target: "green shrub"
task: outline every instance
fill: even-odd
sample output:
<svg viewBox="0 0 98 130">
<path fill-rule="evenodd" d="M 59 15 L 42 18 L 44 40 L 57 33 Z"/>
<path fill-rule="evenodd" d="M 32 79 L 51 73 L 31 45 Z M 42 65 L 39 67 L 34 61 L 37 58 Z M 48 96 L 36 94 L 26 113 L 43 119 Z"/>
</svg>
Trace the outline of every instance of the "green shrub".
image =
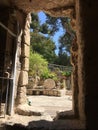
<svg viewBox="0 0 98 130">
<path fill-rule="evenodd" d="M 50 78 L 54 80 L 57 80 L 57 75 L 54 73 L 48 70 L 49 71 L 44 71 L 41 76 L 42 79 L 45 79 Z"/>
<path fill-rule="evenodd" d="M 71 75 L 71 71 L 66 71 L 62 72 L 63 77 L 64 76 L 68 76 L 67 77 Z"/>
<path fill-rule="evenodd" d="M 30 65 L 29 74 L 31 76 L 36 76 L 36 75 L 40 76 L 44 73 L 42 72 L 47 72 L 48 70 L 48 61 L 47 63 L 46 59 L 43 58 L 43 56 L 37 53 L 34 53 L 30 52 L 30 62 L 29 67 Z"/>
</svg>

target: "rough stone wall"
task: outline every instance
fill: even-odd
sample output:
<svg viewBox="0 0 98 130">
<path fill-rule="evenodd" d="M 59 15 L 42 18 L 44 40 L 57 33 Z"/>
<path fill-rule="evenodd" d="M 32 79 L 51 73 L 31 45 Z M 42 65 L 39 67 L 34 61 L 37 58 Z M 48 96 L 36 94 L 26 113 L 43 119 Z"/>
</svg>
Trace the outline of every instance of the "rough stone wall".
<svg viewBox="0 0 98 130">
<path fill-rule="evenodd" d="M 23 11 L 27 13 L 30 12 L 36 12 L 37 10 L 37 12 L 42 10 L 45 11 L 56 9 L 58 9 L 58 11 L 62 8 L 66 7 L 64 8 L 67 9 L 65 8 L 69 9 L 67 8 L 72 8 L 72 10 L 75 3 L 75 0 L 53 0 L 55 1 L 49 0 L 44 0 L 42 1 L 38 0 L 32 1 L 34 0 L 24 0 L 24 2 L 21 0 L 15 0 L 13 3 L 20 9 L 24 10 Z M 55 12 L 57 12 L 56 10 Z"/>
<path fill-rule="evenodd" d="M 78 84 L 78 91 L 79 89 L 78 94 L 78 105 L 79 115 L 80 119 L 85 121 L 85 90 L 84 92 L 85 88 L 84 90 L 85 85 L 85 81 L 84 72 L 82 71 L 86 71 L 84 69 L 84 62 L 83 64 L 84 60 L 83 57 L 84 59 L 84 46 L 82 37 L 83 33 L 81 30 L 82 28 L 81 24 L 82 20 L 80 13 L 80 9 L 81 5 L 80 6 L 79 0 L 78 0 L 76 4 L 76 8 L 77 14 L 76 13 L 77 20 L 76 18 L 77 30 L 77 36 L 78 50 L 78 82 L 77 80 Z"/>
<path fill-rule="evenodd" d="M 21 52 L 20 60 L 21 64 L 21 68 L 19 76 L 18 86 L 17 93 L 17 104 L 23 104 L 27 102 L 26 91 L 26 87 L 28 84 L 28 78 L 29 62 L 29 57 L 30 41 L 30 14 L 28 14 L 25 20 L 25 24 L 23 30 L 22 29 L 22 34 L 19 35 L 21 35 L 20 37 L 21 41 L 20 39 L 21 45 L 21 50 L 20 54 Z"/>
<path fill-rule="evenodd" d="M 98 28 L 97 30 L 98 22 L 98 1 L 96 0 L 78 0 L 78 16 L 78 34 L 79 52 L 79 65 L 78 63 L 79 69 L 79 86 L 80 90 L 79 99 L 81 99 L 79 102 L 79 110 L 81 114 L 81 117 L 83 117 L 83 109 L 85 108 L 86 119 L 86 123 L 87 129 L 92 130 L 92 129 L 97 130 L 98 128 Z M 83 102 L 82 104 L 81 106 L 81 102 Z M 84 102 L 84 107 L 83 105 Z"/>
<path fill-rule="evenodd" d="M 78 94 L 79 90 L 78 85 L 78 47 L 77 40 L 77 36 L 75 36 L 73 40 L 73 42 L 71 48 L 71 63 L 73 66 L 72 81 L 72 87 L 73 101 L 72 101 L 74 113 L 76 118 L 77 117 L 79 116 L 78 107 Z"/>
</svg>

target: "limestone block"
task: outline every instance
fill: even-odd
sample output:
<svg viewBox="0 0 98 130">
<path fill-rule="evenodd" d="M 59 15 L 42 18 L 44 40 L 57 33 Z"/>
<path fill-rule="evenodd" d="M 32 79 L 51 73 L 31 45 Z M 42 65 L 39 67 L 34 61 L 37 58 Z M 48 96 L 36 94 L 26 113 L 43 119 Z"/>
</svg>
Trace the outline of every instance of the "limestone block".
<svg viewBox="0 0 98 130">
<path fill-rule="evenodd" d="M 21 53 L 21 46 L 18 46 L 17 52 L 17 56 L 20 57 Z"/>
<path fill-rule="evenodd" d="M 22 58 L 22 70 L 28 71 L 29 69 L 29 58 Z"/>
<path fill-rule="evenodd" d="M 17 96 L 17 104 L 25 104 L 27 101 L 26 91 L 26 87 L 18 87 Z"/>
<path fill-rule="evenodd" d="M 20 71 L 17 70 L 16 73 L 15 84 L 17 87 L 19 79 Z"/>
<path fill-rule="evenodd" d="M 24 32 L 24 43 L 28 45 L 30 45 L 30 25 L 31 19 L 31 15 L 28 14 L 27 18 L 26 19 L 25 27 Z"/>
<path fill-rule="evenodd" d="M 22 50 L 22 57 L 29 57 L 30 47 L 31 46 L 29 46 L 25 44 L 24 43 Z"/>
<path fill-rule="evenodd" d="M 20 95 L 17 100 L 17 104 L 23 104 L 27 103 L 27 96 L 26 95 L 22 96 L 24 95 Z"/>
<path fill-rule="evenodd" d="M 18 43 L 21 43 L 21 39 L 23 31 L 21 30 L 19 35 L 18 36 L 18 40 L 17 38 Z"/>
<path fill-rule="evenodd" d="M 24 71 L 22 71 L 20 72 L 19 81 L 19 86 L 24 86 L 28 85 L 28 72 Z"/>
<path fill-rule="evenodd" d="M 30 45 L 30 29 L 27 30 L 26 28 L 24 31 L 24 43 L 28 45 Z"/>
<path fill-rule="evenodd" d="M 25 86 L 23 87 L 19 87 L 18 90 L 19 94 L 26 94 L 26 87 Z"/>
</svg>

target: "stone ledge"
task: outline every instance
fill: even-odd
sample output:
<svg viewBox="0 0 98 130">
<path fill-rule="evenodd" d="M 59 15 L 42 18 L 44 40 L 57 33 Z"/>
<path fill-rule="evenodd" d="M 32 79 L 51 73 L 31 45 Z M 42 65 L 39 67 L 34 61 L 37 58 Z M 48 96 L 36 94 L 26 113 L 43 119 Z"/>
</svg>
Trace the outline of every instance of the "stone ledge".
<svg viewBox="0 0 98 130">
<path fill-rule="evenodd" d="M 23 104 L 25 105 L 20 105 L 16 108 L 15 112 L 19 114 L 19 115 L 30 116 L 34 115 L 35 116 L 42 116 L 44 113 L 45 112 L 44 108 L 40 107 L 36 108 L 38 107 L 29 106 L 28 104 Z"/>
<path fill-rule="evenodd" d="M 54 96 L 58 96 L 58 97 L 66 95 L 65 94 L 65 90 L 61 90 L 53 89 L 27 89 L 27 95 L 41 95 Z"/>
</svg>

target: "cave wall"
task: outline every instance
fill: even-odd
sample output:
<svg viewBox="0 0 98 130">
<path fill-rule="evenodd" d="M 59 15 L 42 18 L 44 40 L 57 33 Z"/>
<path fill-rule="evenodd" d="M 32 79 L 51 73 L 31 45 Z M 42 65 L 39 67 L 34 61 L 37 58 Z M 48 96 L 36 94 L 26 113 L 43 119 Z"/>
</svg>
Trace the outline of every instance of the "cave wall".
<svg viewBox="0 0 98 130">
<path fill-rule="evenodd" d="M 79 90 L 79 109 L 80 117 L 83 119 L 85 115 L 86 119 L 86 128 L 90 130 L 95 129 L 93 130 L 97 130 L 98 128 L 98 123 L 97 125 L 98 119 L 98 75 L 97 77 L 98 69 L 98 42 L 98 28 L 97 30 L 98 22 L 98 1 L 96 0 L 77 0 L 77 18 L 78 36 L 77 34 L 78 40 L 79 50 L 78 61 L 79 59 L 78 67 L 79 67 L 78 71 L 78 75 L 79 79 L 78 78 Z"/>
</svg>

